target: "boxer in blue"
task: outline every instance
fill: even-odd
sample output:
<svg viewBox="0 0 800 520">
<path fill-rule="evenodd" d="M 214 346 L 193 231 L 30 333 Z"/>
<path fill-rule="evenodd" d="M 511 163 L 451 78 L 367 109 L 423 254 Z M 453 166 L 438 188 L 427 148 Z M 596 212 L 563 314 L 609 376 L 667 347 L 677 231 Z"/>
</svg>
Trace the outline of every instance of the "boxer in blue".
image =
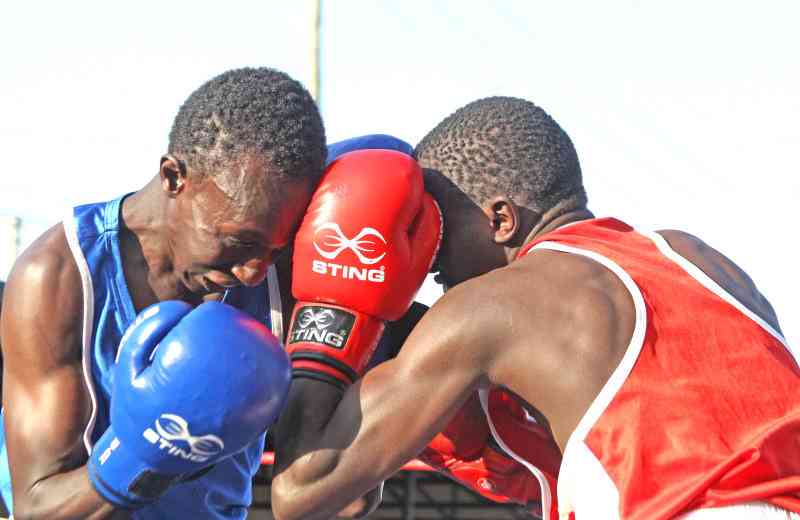
<svg viewBox="0 0 800 520">
<path fill-rule="evenodd" d="M 216 460 L 237 444 L 224 424 L 199 421 L 213 410 L 217 420 L 242 426 L 224 411 L 230 405 L 215 394 L 204 401 L 197 396 L 219 381 L 239 405 L 238 389 L 231 384 L 243 376 L 228 357 L 264 340 L 247 336 L 258 320 L 282 337 L 281 295 L 272 262 L 290 242 L 327 158 L 322 120 L 311 97 L 299 83 L 273 69 L 243 69 L 226 72 L 203 85 L 188 98 L 175 117 L 167 154 L 161 158 L 158 174 L 141 190 L 105 203 L 78 206 L 60 223 L 43 234 L 18 259 L 7 282 L 1 329 L 4 361 L 3 432 L 0 456 L 0 492 L 16 518 L 209 518 L 244 518 L 251 499 L 251 478 L 259 466 L 264 440 L 263 430 L 238 453 Z M 219 299 L 245 310 L 252 320 L 226 320 L 226 350 L 211 339 L 222 320 L 218 310 L 206 311 L 203 319 L 174 318 L 184 327 L 178 347 L 161 347 L 151 361 L 165 371 L 180 361 L 197 360 L 212 349 L 219 362 L 204 372 L 195 368 L 179 373 L 164 372 L 165 384 L 144 394 L 135 381 L 126 386 L 114 367 L 116 358 L 125 359 L 122 336 L 141 310 L 164 300 L 181 300 L 192 306 Z M 145 461 L 145 472 L 181 477 L 128 482 L 125 472 L 106 469 L 143 463 L 122 449 L 134 437 L 161 445 L 165 459 Z M 136 424 L 130 408 L 154 406 L 155 400 L 165 405 L 156 423 Z M 285 376 L 278 360 L 269 373 L 260 377 L 278 379 Z M 199 464 L 176 468 L 170 455 Z M 126 402 L 129 413 L 115 413 L 114 402 Z M 220 366 L 230 369 L 229 379 L 220 382 Z M 192 470 L 217 462 L 201 476 Z M 114 165 L 90 165 L 111 171 Z M 152 351 L 158 340 L 151 338 L 148 348 Z M 114 417 L 128 417 L 121 426 Z M 130 428 L 141 430 L 131 438 Z"/>
</svg>

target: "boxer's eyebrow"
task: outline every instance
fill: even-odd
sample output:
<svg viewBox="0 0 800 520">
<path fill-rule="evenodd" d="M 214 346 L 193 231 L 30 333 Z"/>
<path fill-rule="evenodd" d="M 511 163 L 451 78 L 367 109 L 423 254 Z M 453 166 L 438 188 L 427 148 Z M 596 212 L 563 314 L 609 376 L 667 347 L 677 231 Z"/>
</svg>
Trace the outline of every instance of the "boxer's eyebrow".
<svg viewBox="0 0 800 520">
<path fill-rule="evenodd" d="M 223 241 L 228 245 L 237 246 L 248 245 L 246 246 L 255 245 L 260 245 L 264 244 L 264 239 L 259 234 L 251 232 L 243 232 L 235 234 L 229 235 L 223 237 Z"/>
<path fill-rule="evenodd" d="M 289 245 L 290 241 L 286 241 L 278 243 L 268 242 L 258 233 L 251 231 L 243 231 L 238 233 L 229 235 L 223 237 L 223 242 L 227 245 L 233 247 L 257 247 L 264 246 L 271 250 L 280 250 L 285 249 Z"/>
</svg>

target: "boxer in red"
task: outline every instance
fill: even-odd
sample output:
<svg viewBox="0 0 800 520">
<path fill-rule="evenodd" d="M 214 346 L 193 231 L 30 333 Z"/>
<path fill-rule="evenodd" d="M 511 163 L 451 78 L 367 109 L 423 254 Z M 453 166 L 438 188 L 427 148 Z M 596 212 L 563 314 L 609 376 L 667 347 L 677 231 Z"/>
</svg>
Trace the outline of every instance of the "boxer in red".
<svg viewBox="0 0 800 520">
<path fill-rule="evenodd" d="M 468 105 L 441 122 L 417 147 L 418 160 L 426 170 L 427 186 L 443 209 L 445 233 L 437 267 L 439 280 L 450 290 L 419 322 L 396 357 L 372 369 L 348 388 L 332 415 L 319 421 L 318 431 L 301 437 L 294 455 L 273 483 L 273 509 L 279 520 L 328 518 L 422 451 L 477 394 L 496 442 L 534 474 L 541 472 L 534 447 L 542 433 L 551 435 L 563 453 L 556 494 L 543 474 L 542 503 L 545 518 L 653 520 L 675 518 L 800 518 L 800 374 L 796 357 L 783 338 L 775 312 L 747 274 L 732 261 L 696 237 L 679 231 L 641 232 L 614 218 L 597 218 L 589 211 L 576 152 L 568 136 L 545 112 L 528 102 L 510 98 L 489 98 Z M 513 440 L 498 427 L 490 395 L 498 389 L 520 401 L 539 429 Z"/>
</svg>

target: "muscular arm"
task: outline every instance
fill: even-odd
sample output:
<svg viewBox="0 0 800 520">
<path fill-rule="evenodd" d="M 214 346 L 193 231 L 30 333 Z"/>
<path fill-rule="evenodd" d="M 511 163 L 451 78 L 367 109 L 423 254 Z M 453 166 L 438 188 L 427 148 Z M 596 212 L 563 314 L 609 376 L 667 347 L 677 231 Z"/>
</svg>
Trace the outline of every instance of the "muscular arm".
<svg viewBox="0 0 800 520">
<path fill-rule="evenodd" d="M 321 434 L 340 401 L 343 393 L 340 389 L 329 384 L 311 379 L 302 378 L 294 381 L 291 388 L 288 403 L 278 423 L 272 431 L 276 452 L 275 475 L 278 480 L 281 473 L 297 459 L 300 449 L 308 445 Z M 423 304 L 414 303 L 405 316 L 399 321 L 388 324 L 382 342 L 382 354 L 387 357 L 394 357 L 427 308 Z M 380 503 L 380 488 L 375 488 L 337 514 L 339 518 L 362 518 L 375 509 Z"/>
<path fill-rule="evenodd" d="M 96 520 L 109 517 L 114 509 L 99 496 L 89 482 L 85 465 L 87 455 L 82 436 L 90 417 L 91 403 L 84 381 L 81 361 L 82 295 L 77 269 L 68 251 L 63 231 L 60 225 L 48 231 L 18 259 L 7 282 L 1 329 L 4 364 L 3 399 L 5 433 L 13 487 L 14 517 L 20 519 L 46 518 L 51 520 L 84 518 Z"/>
<path fill-rule="evenodd" d="M 491 351 L 478 348 L 492 328 L 485 321 L 486 313 L 473 313 L 474 306 L 462 299 L 468 292 L 455 288 L 415 327 L 397 358 L 373 368 L 358 382 L 347 390 L 330 420 L 321 427 L 318 434 L 298 439 L 294 459 L 273 482 L 273 512 L 280 520 L 329 518 L 351 501 L 395 472 L 424 448 L 434 435 L 440 431 L 470 394 L 483 383 L 487 367 L 491 362 Z"/>
<path fill-rule="evenodd" d="M 282 413 L 279 421 L 272 431 L 276 454 L 274 470 L 275 474 L 273 482 L 279 480 L 282 472 L 296 460 L 299 449 L 313 441 L 314 437 L 320 435 L 340 400 L 342 393 L 340 389 L 324 382 L 304 378 L 293 381 L 290 392 L 287 406 Z M 362 518 L 379 504 L 379 493 L 377 487 L 351 503 L 338 512 L 337 518 Z"/>
</svg>

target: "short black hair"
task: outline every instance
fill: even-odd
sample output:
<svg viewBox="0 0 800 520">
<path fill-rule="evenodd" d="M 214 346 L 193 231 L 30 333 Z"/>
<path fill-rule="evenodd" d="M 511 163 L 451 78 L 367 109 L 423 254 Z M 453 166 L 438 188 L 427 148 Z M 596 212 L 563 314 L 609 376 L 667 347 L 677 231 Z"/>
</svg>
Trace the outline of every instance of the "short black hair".
<svg viewBox="0 0 800 520">
<path fill-rule="evenodd" d="M 542 214 L 557 205 L 566 205 L 571 209 L 585 205 L 587 200 L 576 150 L 566 132 L 542 109 L 527 100 L 509 97 L 490 97 L 475 101 L 459 109 L 445 119 L 423 138 L 414 151 L 422 167 L 439 171 L 479 206 L 497 194 L 509 196 L 514 202 Z"/>
<path fill-rule="evenodd" d="M 191 94 L 179 109 L 169 136 L 169 152 L 190 165 L 206 172 L 244 152 L 254 152 L 263 154 L 277 174 L 292 178 L 309 178 L 315 181 L 322 173 L 327 153 L 323 123 L 317 106 L 308 91 L 298 82 L 285 73 L 270 67 L 236 69 L 225 72 L 208 81 Z"/>
</svg>

